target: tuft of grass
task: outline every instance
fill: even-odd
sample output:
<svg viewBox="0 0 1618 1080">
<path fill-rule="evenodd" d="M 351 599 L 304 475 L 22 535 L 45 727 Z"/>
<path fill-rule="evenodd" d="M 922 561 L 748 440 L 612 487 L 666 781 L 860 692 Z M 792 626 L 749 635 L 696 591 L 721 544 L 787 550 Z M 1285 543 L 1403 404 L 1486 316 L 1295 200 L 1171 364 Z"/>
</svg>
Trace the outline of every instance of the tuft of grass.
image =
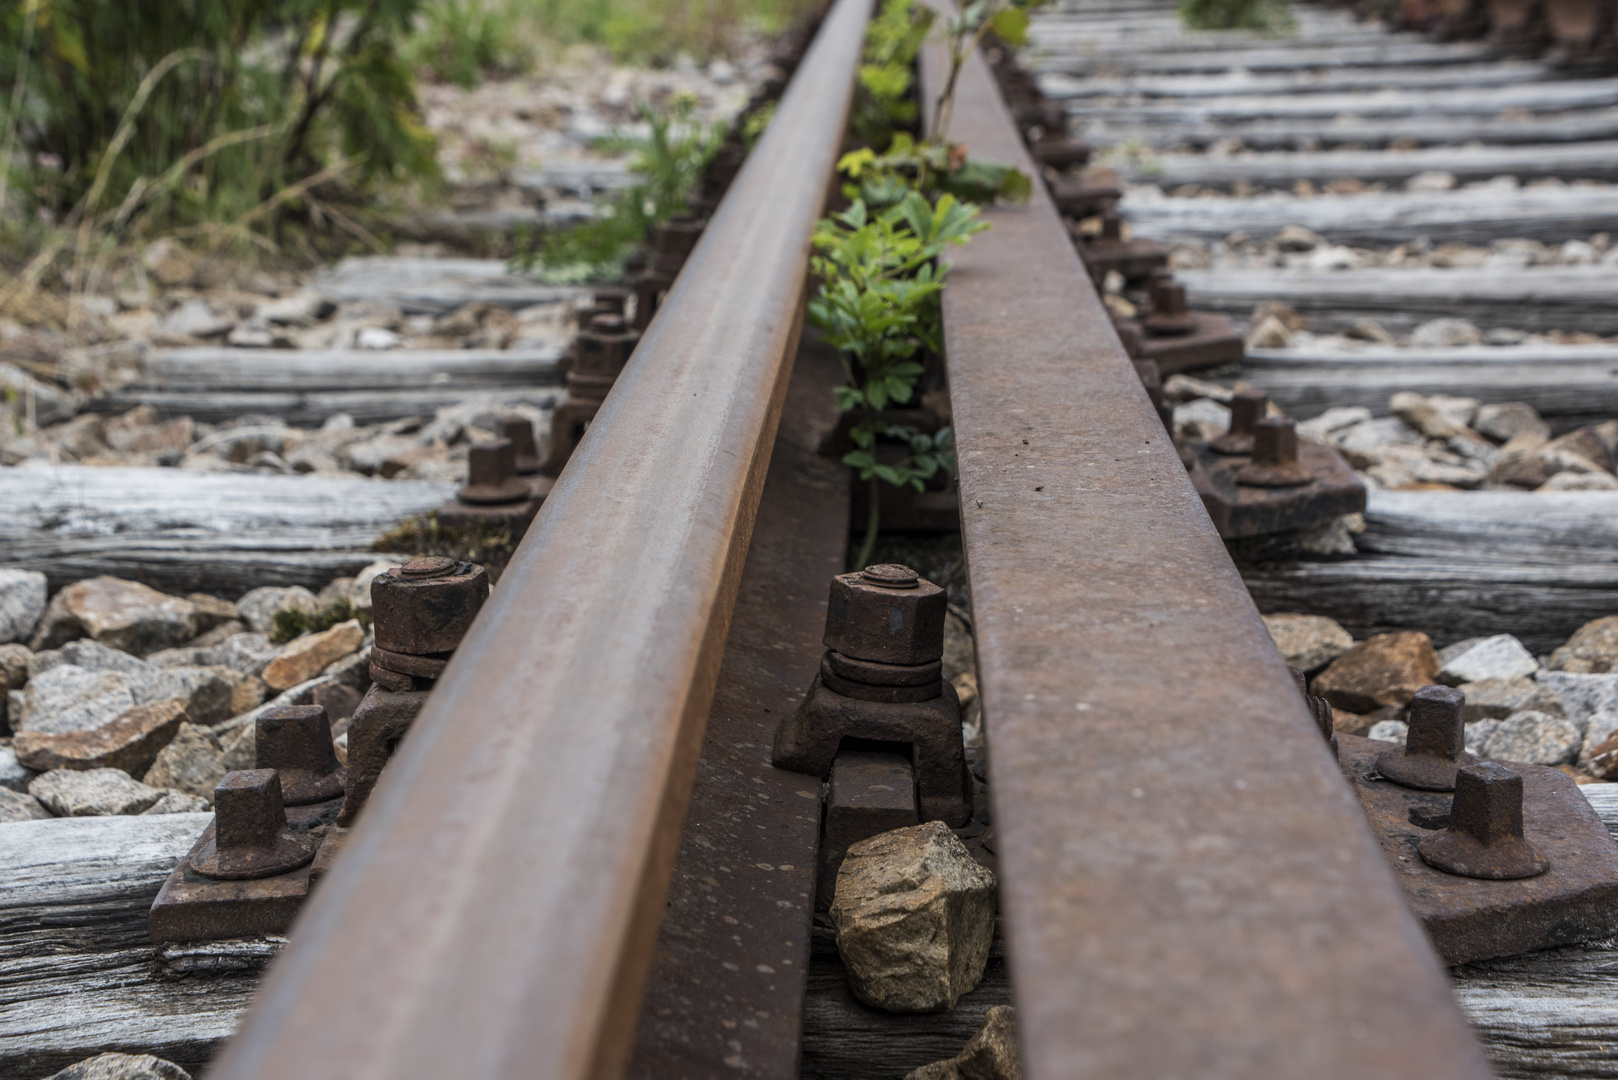
<svg viewBox="0 0 1618 1080">
<path fill-rule="evenodd" d="M 1296 21 L 1286 0 L 1180 0 L 1178 11 L 1181 21 L 1190 28 L 1212 30 L 1244 29 L 1273 34 L 1287 34 L 1295 30 Z"/>
<path fill-rule="evenodd" d="M 442 523 L 434 512 L 409 519 L 377 539 L 371 549 L 380 552 L 407 553 L 412 557 L 438 555 L 483 565 L 492 583 L 497 582 L 521 538 L 513 535 L 509 527 L 492 524 L 466 528 L 453 527 Z"/>
<path fill-rule="evenodd" d="M 541 34 L 559 45 L 588 44 L 605 48 L 617 62 L 667 65 L 682 53 L 700 62 L 735 54 L 745 32 L 776 34 L 814 9 L 815 0 L 526 0 L 525 6 Z"/>
<path fill-rule="evenodd" d="M 520 12 L 515 4 L 498 0 L 438 0 L 427 5 L 404 51 L 408 59 L 436 79 L 470 89 L 486 77 L 515 75 L 527 72 L 535 60 L 535 49 L 522 31 Z"/>
<path fill-rule="evenodd" d="M 611 152 L 635 151 L 631 169 L 641 180 L 601 201 L 594 219 L 535 238 L 519 234 L 512 269 L 553 283 L 620 279 L 624 260 L 647 235 L 652 226 L 685 209 L 687 200 L 723 140 L 724 128 L 691 122 L 695 101 L 677 96 L 666 110 L 656 110 L 642 102 L 638 107 L 650 130 L 645 138 L 616 132 L 598 141 L 597 148 Z"/>
<path fill-rule="evenodd" d="M 274 613 L 271 642 L 278 645 L 287 643 L 307 633 L 319 633 L 355 618 L 366 626 L 370 625 L 371 616 L 367 613 L 357 610 L 349 600 L 341 599 L 320 610 L 311 613 L 299 608 L 284 608 Z"/>
</svg>

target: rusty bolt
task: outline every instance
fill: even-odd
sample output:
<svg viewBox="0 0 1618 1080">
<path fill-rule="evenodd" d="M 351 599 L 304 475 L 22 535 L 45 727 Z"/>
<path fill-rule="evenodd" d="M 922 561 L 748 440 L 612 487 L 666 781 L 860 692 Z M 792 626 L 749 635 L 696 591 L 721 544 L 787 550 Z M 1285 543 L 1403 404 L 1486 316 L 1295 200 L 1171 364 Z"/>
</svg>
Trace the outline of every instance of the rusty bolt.
<svg viewBox="0 0 1618 1080">
<path fill-rule="evenodd" d="M 1288 418 L 1265 418 L 1254 424 L 1254 442 L 1251 460 L 1235 472 L 1236 483 L 1252 486 L 1274 488 L 1295 487 L 1310 483 L 1314 478 L 1308 467 L 1298 460 L 1295 422 Z"/>
<path fill-rule="evenodd" d="M 1101 228 L 1098 240 L 1104 242 L 1119 243 L 1123 242 L 1122 229 L 1122 219 L 1115 213 L 1108 211 L 1102 215 Z"/>
<path fill-rule="evenodd" d="M 1218 454 L 1233 455 L 1250 455 L 1254 453 L 1256 424 L 1265 416 L 1268 404 L 1267 395 L 1257 389 L 1245 388 L 1235 392 L 1230 402 L 1231 422 L 1227 432 L 1209 442 L 1209 448 Z"/>
<path fill-rule="evenodd" d="M 429 656 L 449 653 L 456 647 L 478 613 L 489 592 L 487 573 L 474 563 L 434 559 L 430 568 L 421 566 L 430 560 L 417 560 L 378 575 L 371 585 L 376 646 L 389 652 Z M 410 572 L 417 567 L 434 571 L 428 574 Z"/>
<path fill-rule="evenodd" d="M 941 658 L 947 598 L 944 589 L 923 579 L 907 567 L 886 564 L 869 567 L 862 572 L 839 575 L 832 580 L 824 644 L 849 659 L 899 665 L 927 664 Z"/>
<path fill-rule="evenodd" d="M 703 223 L 691 214 L 676 214 L 667 221 L 653 227 L 653 248 L 656 254 L 651 273 L 670 281 L 677 275 L 699 240 L 704 227 Z"/>
<path fill-rule="evenodd" d="M 1524 836 L 1523 809 L 1523 781 L 1521 775 L 1496 762 L 1484 761 L 1460 769 L 1455 777 L 1454 796 L 1447 829 L 1421 842 L 1417 850 L 1423 861 L 1439 870 L 1460 876 L 1490 880 L 1512 880 L 1536 876 L 1548 869 L 1549 862 Z"/>
<path fill-rule="evenodd" d="M 284 805 L 306 805 L 336 798 L 343 793 L 345 774 L 336 757 L 327 710 L 319 705 L 285 707 L 265 712 L 256 721 L 256 762 L 259 770 L 272 769 L 280 776 Z"/>
<path fill-rule="evenodd" d="M 320 839 L 310 834 L 296 834 L 288 828 L 279 776 L 272 768 L 230 772 L 216 787 L 214 837 L 189 859 L 191 869 L 202 876 L 230 880 L 260 878 L 280 874 L 300 867 L 313 860 Z"/>
<path fill-rule="evenodd" d="M 580 332 L 575 342 L 575 363 L 570 378 L 574 372 L 616 377 L 630 358 L 639 339 L 639 333 L 627 328 L 622 315 L 602 313 L 594 316 L 588 329 Z"/>
<path fill-rule="evenodd" d="M 1475 763 L 1476 759 L 1464 751 L 1463 692 L 1450 687 L 1430 685 L 1417 690 L 1408 709 L 1408 729 L 1405 747 L 1386 750 L 1376 758 L 1376 770 L 1384 777 L 1405 787 L 1434 791 L 1454 791 L 1458 770 Z"/>
<path fill-rule="evenodd" d="M 1338 753 L 1338 742 L 1335 731 L 1334 719 L 1331 705 L 1326 699 L 1309 693 L 1306 673 L 1300 669 L 1289 667 L 1288 669 L 1318 729 L 1331 748 L 1334 755 Z"/>
<path fill-rule="evenodd" d="M 496 505 L 523 501 L 531 497 L 531 489 L 517 476 L 515 447 L 511 440 L 504 438 L 472 445 L 469 450 L 469 475 L 467 484 L 456 495 L 462 502 L 475 505 Z"/>
<path fill-rule="evenodd" d="M 1153 273 L 1150 286 L 1151 311 L 1141 323 L 1149 336 L 1184 336 L 1196 332 L 1196 322 L 1189 310 L 1184 286 L 1173 279 L 1171 274 Z"/>
<path fill-rule="evenodd" d="M 526 417 L 514 413 L 499 417 L 498 430 L 501 437 L 513 443 L 515 470 L 518 475 L 532 475 L 538 472 L 539 465 L 533 423 Z"/>
</svg>

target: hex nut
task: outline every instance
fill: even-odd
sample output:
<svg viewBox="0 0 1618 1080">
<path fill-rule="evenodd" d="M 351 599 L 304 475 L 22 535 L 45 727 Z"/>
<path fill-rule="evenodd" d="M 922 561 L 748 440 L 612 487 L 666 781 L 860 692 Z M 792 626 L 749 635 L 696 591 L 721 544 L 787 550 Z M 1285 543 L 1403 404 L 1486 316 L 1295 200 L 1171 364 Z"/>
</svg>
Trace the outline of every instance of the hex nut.
<svg viewBox="0 0 1618 1080">
<path fill-rule="evenodd" d="M 869 572 L 875 567 L 858 573 L 838 575 L 832 579 L 823 644 L 850 659 L 889 664 L 909 665 L 926 664 L 941 658 L 948 596 L 943 588 L 913 575 L 903 588 L 874 583 Z"/>
<path fill-rule="evenodd" d="M 377 576 L 371 585 L 376 646 L 392 652 L 415 655 L 450 653 L 457 646 L 489 595 L 489 583 L 484 567 L 462 561 L 438 576 L 409 577 L 403 567 L 395 567 Z"/>
</svg>

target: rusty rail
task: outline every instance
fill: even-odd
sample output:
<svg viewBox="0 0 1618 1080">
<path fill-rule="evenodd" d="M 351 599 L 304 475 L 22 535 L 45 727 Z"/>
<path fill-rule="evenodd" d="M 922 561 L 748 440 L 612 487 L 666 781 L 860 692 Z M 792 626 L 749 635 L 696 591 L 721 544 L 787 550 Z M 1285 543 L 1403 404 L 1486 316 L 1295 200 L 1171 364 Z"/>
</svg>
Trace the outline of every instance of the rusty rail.
<svg viewBox="0 0 1618 1080">
<path fill-rule="evenodd" d="M 991 229 L 957 254 L 944 304 L 948 373 L 959 454 L 963 539 L 970 575 L 1011 970 L 1027 1073 L 1032 1079 L 1141 1077 L 1459 1078 L 1491 1074 L 1420 928 L 1411 915 L 1144 392 L 1043 188 L 1027 207 L 990 209 Z M 977 155 L 1036 171 L 980 57 L 963 72 L 950 135 Z M 937 48 L 923 55 L 929 101 L 947 70 Z"/>
<path fill-rule="evenodd" d="M 218 1080 L 256 1078 L 610 1077 L 626 1067 L 665 890 L 801 322 L 809 233 L 823 206 L 844 131 L 870 0 L 838 0 L 794 78 L 770 125 L 381 783 L 335 869 L 296 925 L 291 945 L 264 983 L 243 1029 L 210 1074 Z"/>
</svg>

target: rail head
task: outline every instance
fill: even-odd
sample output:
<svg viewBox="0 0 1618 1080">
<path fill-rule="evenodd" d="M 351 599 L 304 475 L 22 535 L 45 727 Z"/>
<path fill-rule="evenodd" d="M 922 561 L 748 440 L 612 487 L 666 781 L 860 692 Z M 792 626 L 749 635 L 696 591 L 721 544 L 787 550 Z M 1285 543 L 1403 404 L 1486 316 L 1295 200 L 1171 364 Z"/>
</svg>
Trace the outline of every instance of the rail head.
<svg viewBox="0 0 1618 1080">
<path fill-rule="evenodd" d="M 963 541 L 970 579 L 1008 949 L 1026 1073 L 1033 1080 L 1133 1077 L 1475 1078 L 1491 1075 L 1432 950 L 1406 905 L 1154 411 L 1042 185 L 1027 206 L 986 209 L 992 228 L 955 253 L 943 306 L 947 363 L 958 451 Z M 950 135 L 976 155 L 1036 172 L 982 57 L 974 55 L 961 74 Z M 936 47 L 922 53 L 928 104 L 945 79 L 947 61 Z"/>
<path fill-rule="evenodd" d="M 609 397 L 380 783 L 338 863 L 296 923 L 288 950 L 272 968 L 244 1025 L 210 1074 L 218 1080 L 266 1078 L 612 1077 L 625 1069 L 674 851 L 801 321 L 810 233 L 824 206 L 846 123 L 871 0 L 837 0 L 753 152 Z"/>
</svg>

